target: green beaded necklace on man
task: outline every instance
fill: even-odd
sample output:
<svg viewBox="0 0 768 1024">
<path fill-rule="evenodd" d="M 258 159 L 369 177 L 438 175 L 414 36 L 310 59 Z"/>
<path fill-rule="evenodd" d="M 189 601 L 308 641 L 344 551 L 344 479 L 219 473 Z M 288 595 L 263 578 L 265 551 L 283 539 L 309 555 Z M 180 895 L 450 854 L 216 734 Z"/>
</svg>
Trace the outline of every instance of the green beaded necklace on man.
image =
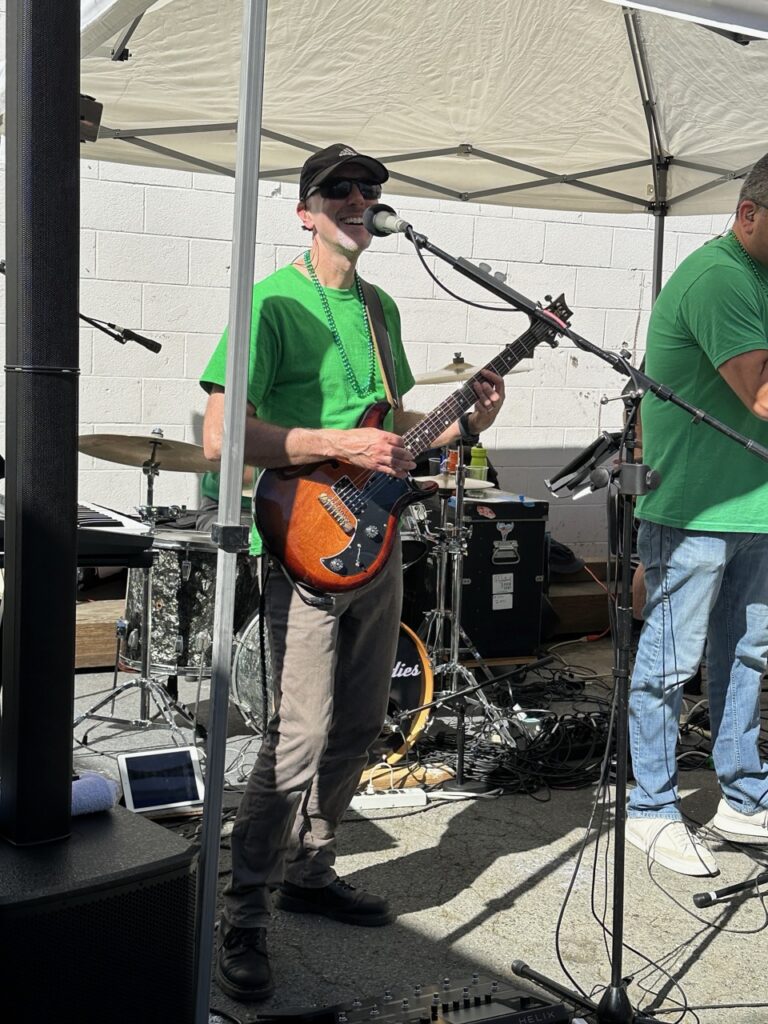
<svg viewBox="0 0 768 1024">
<path fill-rule="evenodd" d="M 318 293 L 327 323 L 343 365 L 348 381 L 359 397 L 364 398 L 373 393 L 375 389 L 375 367 L 376 363 L 373 339 L 359 276 L 355 270 L 354 278 L 357 294 L 360 303 L 365 332 L 368 340 L 369 361 L 367 385 L 364 389 L 358 380 L 337 328 L 325 289 L 321 284 L 312 263 L 310 250 L 304 252 L 303 261 L 309 277 Z"/>
<path fill-rule="evenodd" d="M 768 282 L 765 273 L 762 274 L 755 261 L 736 234 L 732 229 L 731 234 L 736 242 L 739 249 L 744 256 L 758 281 L 767 292 L 768 290 Z"/>
</svg>

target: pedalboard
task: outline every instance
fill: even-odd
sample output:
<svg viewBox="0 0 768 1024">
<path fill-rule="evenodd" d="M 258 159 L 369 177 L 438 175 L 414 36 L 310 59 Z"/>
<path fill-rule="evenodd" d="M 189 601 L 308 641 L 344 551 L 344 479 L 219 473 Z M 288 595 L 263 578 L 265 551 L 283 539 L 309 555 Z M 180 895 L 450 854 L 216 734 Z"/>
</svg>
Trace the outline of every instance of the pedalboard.
<svg viewBox="0 0 768 1024">
<path fill-rule="evenodd" d="M 473 973 L 468 984 L 457 984 L 445 977 L 441 982 L 387 990 L 377 1000 L 364 1002 L 356 998 L 349 1007 L 336 1007 L 335 1024 L 567 1024 L 572 1018 L 572 1013 L 561 1003 L 555 1004 L 502 982 Z"/>
</svg>

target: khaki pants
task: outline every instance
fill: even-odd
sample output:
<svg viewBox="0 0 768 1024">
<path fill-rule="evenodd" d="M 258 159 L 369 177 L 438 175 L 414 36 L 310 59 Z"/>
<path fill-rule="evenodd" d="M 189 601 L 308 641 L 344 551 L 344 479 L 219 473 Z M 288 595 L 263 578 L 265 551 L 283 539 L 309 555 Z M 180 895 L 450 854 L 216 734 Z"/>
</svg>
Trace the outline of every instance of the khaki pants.
<svg viewBox="0 0 768 1024">
<path fill-rule="evenodd" d="M 374 582 L 335 599 L 332 609 L 308 608 L 295 593 L 279 568 L 273 569 L 267 585 L 267 613 L 277 705 L 239 807 L 232 837 L 232 878 L 224 893 L 225 915 L 230 924 L 241 927 L 265 926 L 270 912 L 270 889 L 285 880 L 304 887 L 322 887 L 333 881 L 336 852 L 336 830 L 354 794 L 367 761 L 367 750 L 377 737 L 385 718 L 398 637 L 402 598 L 401 552 L 398 541 L 388 563 Z"/>
</svg>

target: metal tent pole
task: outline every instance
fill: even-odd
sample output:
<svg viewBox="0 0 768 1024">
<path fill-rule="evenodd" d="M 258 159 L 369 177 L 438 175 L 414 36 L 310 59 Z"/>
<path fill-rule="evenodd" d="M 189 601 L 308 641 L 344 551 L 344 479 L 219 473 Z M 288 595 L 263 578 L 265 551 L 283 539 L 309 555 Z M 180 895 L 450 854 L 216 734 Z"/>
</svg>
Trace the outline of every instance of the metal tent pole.
<svg viewBox="0 0 768 1024">
<path fill-rule="evenodd" d="M 665 160 L 661 166 L 656 168 L 657 185 L 660 195 L 656 197 L 656 201 L 651 212 L 653 216 L 653 269 L 652 273 L 653 303 L 658 298 L 658 294 L 662 289 L 662 274 L 664 270 L 664 230 L 670 208 L 667 202 L 667 176 L 669 169 L 669 161 Z"/>
<path fill-rule="evenodd" d="M 667 180 L 669 167 L 672 159 L 665 150 L 663 143 L 646 51 L 640 32 L 639 22 L 636 11 L 625 9 L 624 14 L 626 29 L 648 131 L 650 156 L 653 179 L 653 201 L 648 207 L 655 219 L 652 282 L 654 302 L 660 291 L 663 266 L 663 249 L 665 218 L 668 212 Z"/>
<path fill-rule="evenodd" d="M 211 718 L 208 736 L 208 755 L 198 883 L 197 930 L 197 955 L 195 1024 L 207 1024 L 208 1019 L 224 773 L 233 627 L 237 539 L 240 521 L 247 385 L 258 196 L 258 181 L 267 14 L 267 0 L 249 0 L 244 4 L 232 259 L 232 275 L 229 310 L 229 343 L 227 355 L 222 470 L 218 529 L 218 551 L 211 685 Z"/>
</svg>

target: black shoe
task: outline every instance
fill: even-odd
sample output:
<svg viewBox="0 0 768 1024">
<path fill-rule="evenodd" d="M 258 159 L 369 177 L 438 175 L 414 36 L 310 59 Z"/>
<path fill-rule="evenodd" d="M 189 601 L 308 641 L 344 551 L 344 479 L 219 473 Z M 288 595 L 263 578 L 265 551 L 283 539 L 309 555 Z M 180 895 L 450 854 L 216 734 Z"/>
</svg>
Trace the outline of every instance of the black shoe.
<svg viewBox="0 0 768 1024">
<path fill-rule="evenodd" d="M 216 963 L 215 978 L 220 989 L 233 999 L 243 1002 L 253 1002 L 267 999 L 274 992 L 274 984 L 268 957 L 265 927 L 243 928 L 230 926 L 223 918 L 220 925 L 221 942 Z"/>
<path fill-rule="evenodd" d="M 304 888 L 285 881 L 275 893 L 275 906 L 283 910 L 296 913 L 315 913 L 346 923 L 364 926 L 382 926 L 390 923 L 395 919 L 395 915 L 384 898 L 357 889 L 339 877 L 328 885 L 320 888 Z"/>
</svg>

